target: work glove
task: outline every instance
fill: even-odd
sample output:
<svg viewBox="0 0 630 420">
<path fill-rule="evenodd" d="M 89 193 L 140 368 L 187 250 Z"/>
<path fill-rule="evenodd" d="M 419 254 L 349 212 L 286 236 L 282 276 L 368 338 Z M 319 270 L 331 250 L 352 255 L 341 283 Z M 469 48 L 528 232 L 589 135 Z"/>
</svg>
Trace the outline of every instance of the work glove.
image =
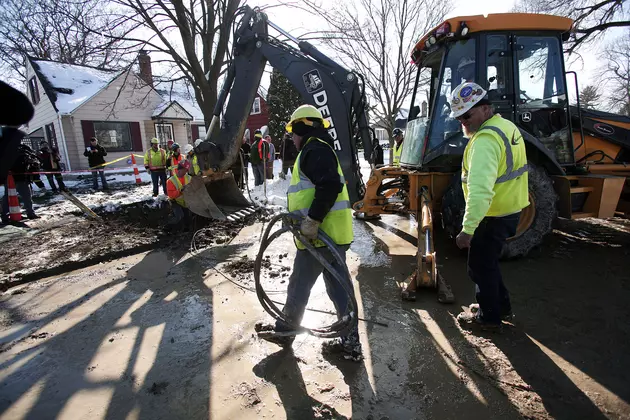
<svg viewBox="0 0 630 420">
<path fill-rule="evenodd" d="M 303 235 L 308 239 L 313 240 L 317 239 L 318 231 L 320 223 L 319 221 L 313 219 L 308 216 L 306 216 L 301 224 L 300 230 Z"/>
</svg>

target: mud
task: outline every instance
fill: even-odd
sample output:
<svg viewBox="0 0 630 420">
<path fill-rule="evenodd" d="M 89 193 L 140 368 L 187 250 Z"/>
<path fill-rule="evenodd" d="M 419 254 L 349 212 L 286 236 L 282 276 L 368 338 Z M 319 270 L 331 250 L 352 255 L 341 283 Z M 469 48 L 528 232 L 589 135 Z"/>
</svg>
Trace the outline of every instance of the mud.
<svg viewBox="0 0 630 420">
<path fill-rule="evenodd" d="M 232 274 L 246 276 L 257 253 L 263 224 L 247 225 L 229 241 L 188 254 L 188 246 L 164 248 L 21 286 L 0 295 L 0 416 L 10 419 L 33 418 L 234 419 L 393 419 L 627 419 L 630 412 L 630 330 L 626 322 L 630 317 L 630 224 L 621 218 L 604 221 L 561 221 L 545 244 L 526 258 L 501 264 L 517 319 L 502 335 L 472 334 L 459 328 L 454 316 L 474 300 L 474 289 L 466 277 L 466 257 L 444 235 L 436 234 L 439 269 L 451 284 L 458 301 L 453 305 L 438 305 L 434 291 L 422 291 L 416 303 L 400 302 L 399 285 L 415 266 L 415 226 L 403 217 L 385 217 L 379 222 L 353 224 L 357 238 L 346 257 L 354 282 L 360 317 L 386 322 L 388 327 L 362 322 L 358 325 L 366 360 L 358 364 L 322 354 L 320 339 L 300 334 L 289 351 L 256 338 L 252 328 L 258 320 L 270 320 L 262 311 L 255 294 L 232 283 Z M 266 290 L 275 290 L 281 302 L 287 286 L 268 274 L 278 266 L 290 266 L 293 255 L 290 238 L 282 237 L 268 248 L 263 280 Z M 318 282 L 311 293 L 309 309 L 333 311 L 322 282 Z M 332 316 L 308 310 L 303 323 L 320 326 Z"/>
<path fill-rule="evenodd" d="M 156 248 L 175 247 L 188 247 L 193 236 L 192 232 L 172 232 L 165 229 L 168 219 L 169 209 L 167 204 L 157 207 L 152 207 L 142 203 L 137 203 L 120 207 L 116 212 L 96 211 L 102 219 L 97 221 L 77 216 L 70 216 L 60 220 L 29 222 L 24 233 L 2 243 L 4 256 L 0 268 L 0 290 L 30 281 L 82 268 Z M 227 243 L 234 238 L 242 227 L 255 221 L 257 216 L 253 215 L 238 221 L 212 221 L 198 217 L 193 217 L 191 230 L 198 231 L 195 241 L 195 245 L 199 250 L 212 245 Z"/>
</svg>

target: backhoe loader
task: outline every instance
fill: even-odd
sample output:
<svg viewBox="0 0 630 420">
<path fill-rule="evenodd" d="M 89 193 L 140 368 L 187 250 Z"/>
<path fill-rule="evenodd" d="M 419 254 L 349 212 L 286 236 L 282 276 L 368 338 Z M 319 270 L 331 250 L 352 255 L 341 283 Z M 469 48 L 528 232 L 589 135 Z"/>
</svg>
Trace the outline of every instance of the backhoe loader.
<svg viewBox="0 0 630 420">
<path fill-rule="evenodd" d="M 517 14 L 459 17 L 448 19 L 423 36 L 412 51 L 411 58 L 417 68 L 400 167 L 373 168 L 366 186 L 360 174 L 357 143 L 363 144 L 365 159 L 372 164 L 372 145 L 376 140 L 369 126 L 362 76 L 343 68 L 307 42 L 296 39 L 269 21 L 262 11 L 245 6 L 239 10 L 240 20 L 235 31 L 234 54 L 204 142 L 196 148 L 203 174 L 185 189 L 186 200 L 192 212 L 222 219 L 230 212 L 251 205 L 237 188 L 228 169 L 236 161 L 246 120 L 267 62 L 284 74 L 302 95 L 304 102 L 316 106 L 331 123 L 330 129 L 356 215 L 365 218 L 386 214 L 412 214 L 418 222 L 418 246 L 417 269 L 402 293 L 403 298 L 412 298 L 419 287 L 437 288 L 439 301 L 450 302 L 454 297 L 440 275 L 433 243 L 435 214 L 440 214 L 443 227 L 452 235 L 459 233 L 465 207 L 459 174 L 463 152 L 467 142 L 459 123 L 450 116 L 449 95 L 462 81 L 474 81 L 486 88 L 497 113 L 517 124 L 526 140 L 531 205 L 522 212 L 517 234 L 508 240 L 504 250 L 504 257 L 522 256 L 543 241 L 555 218 L 611 217 L 618 211 L 628 211 L 630 160 L 630 118 L 601 112 L 581 110 L 579 103 L 571 107 L 567 91 L 568 80 L 578 85 L 577 74 L 565 71 L 562 44 L 570 35 L 573 22 L 567 18 L 547 15 Z M 426 117 L 420 116 L 419 93 L 428 92 L 429 111 Z M 296 49 L 268 34 L 269 25 L 296 44 Z"/>
</svg>

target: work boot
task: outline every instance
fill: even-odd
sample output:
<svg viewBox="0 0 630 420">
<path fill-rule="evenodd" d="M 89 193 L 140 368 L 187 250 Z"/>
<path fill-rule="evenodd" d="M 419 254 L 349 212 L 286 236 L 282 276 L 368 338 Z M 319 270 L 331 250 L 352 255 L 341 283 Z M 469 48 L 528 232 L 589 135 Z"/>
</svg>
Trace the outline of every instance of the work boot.
<svg viewBox="0 0 630 420">
<path fill-rule="evenodd" d="M 503 314 L 501 316 L 502 321 L 511 323 L 514 319 L 514 315 L 511 311 Z M 479 304 L 477 303 L 471 303 L 469 306 L 469 310 L 473 313 L 477 314 L 479 312 L 480 308 Z"/>
<path fill-rule="evenodd" d="M 27 219 L 33 220 L 36 219 L 40 219 L 40 217 L 34 213 L 27 215 Z"/>
<path fill-rule="evenodd" d="M 485 322 L 478 313 L 474 313 L 470 311 L 464 311 L 457 315 L 457 320 L 462 328 L 473 330 L 481 330 L 483 331 L 501 333 L 502 331 L 502 323 L 496 324 Z"/>
<path fill-rule="evenodd" d="M 255 324 L 255 330 L 257 334 L 258 338 L 260 338 L 275 344 L 283 348 L 289 348 L 292 344 L 295 339 L 295 331 L 277 331 L 274 324 L 259 322 Z"/>
<path fill-rule="evenodd" d="M 340 354 L 344 359 L 359 362 L 363 359 L 361 343 L 358 340 L 342 337 L 329 340 L 322 343 L 322 352 L 325 354 Z"/>
</svg>

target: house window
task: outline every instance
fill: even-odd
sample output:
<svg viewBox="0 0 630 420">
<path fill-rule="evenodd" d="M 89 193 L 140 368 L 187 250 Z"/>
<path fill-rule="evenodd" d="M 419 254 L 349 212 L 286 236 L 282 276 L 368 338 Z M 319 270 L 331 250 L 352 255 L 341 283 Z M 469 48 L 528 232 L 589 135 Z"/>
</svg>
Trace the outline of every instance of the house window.
<svg viewBox="0 0 630 420">
<path fill-rule="evenodd" d="M 34 105 L 38 104 L 40 101 L 40 97 L 38 87 L 38 85 L 35 77 L 34 76 L 30 79 L 28 84 L 32 102 Z"/>
<path fill-rule="evenodd" d="M 55 128 L 53 123 L 52 123 L 45 126 L 45 130 L 46 136 L 48 142 L 51 147 L 58 148 L 56 135 Z"/>
<path fill-rule="evenodd" d="M 98 140 L 100 145 L 104 146 L 108 151 L 117 152 L 132 151 L 132 143 L 130 123 L 122 122 L 93 122 L 95 136 Z"/>
<path fill-rule="evenodd" d="M 160 141 L 160 145 L 164 147 L 166 146 L 168 140 L 172 140 L 175 141 L 173 130 L 173 124 L 166 123 L 164 124 L 155 124 L 155 128 L 156 136 Z"/>
<path fill-rule="evenodd" d="M 260 114 L 261 112 L 261 104 L 260 97 L 256 97 L 254 100 L 251 112 L 250 111 L 250 115 Z"/>
</svg>

